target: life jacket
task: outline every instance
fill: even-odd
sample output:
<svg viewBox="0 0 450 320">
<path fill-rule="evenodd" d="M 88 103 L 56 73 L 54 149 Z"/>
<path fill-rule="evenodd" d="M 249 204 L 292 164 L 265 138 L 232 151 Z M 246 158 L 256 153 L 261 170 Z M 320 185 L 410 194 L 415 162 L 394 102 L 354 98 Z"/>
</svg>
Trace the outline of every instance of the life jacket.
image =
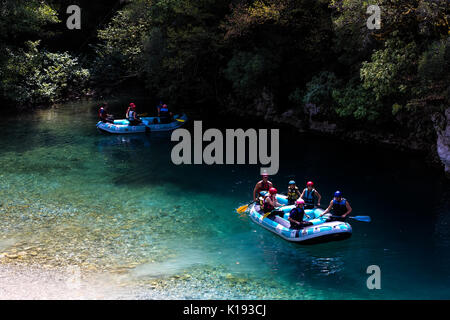
<svg viewBox="0 0 450 320">
<path fill-rule="evenodd" d="M 271 196 L 267 195 L 264 198 L 263 209 L 264 213 L 270 212 L 274 210 L 275 209 L 273 205 L 269 204 L 266 200 L 266 199 Z"/>
<path fill-rule="evenodd" d="M 136 120 L 136 112 L 134 110 L 130 109 L 127 112 L 127 118 L 129 121 L 133 121 Z"/>
<path fill-rule="evenodd" d="M 288 189 L 287 196 L 288 200 L 297 200 L 299 198 L 298 189 L 299 191 L 298 187 L 293 188 L 295 189 L 289 188 Z"/>
<path fill-rule="evenodd" d="M 166 108 L 162 107 L 160 109 L 160 115 L 161 117 L 165 117 L 169 115 L 169 110 L 166 106 Z"/>
<path fill-rule="evenodd" d="M 305 214 L 305 210 L 302 208 L 296 207 L 294 208 L 290 211 L 290 215 L 291 219 L 293 217 L 293 213 L 300 213 L 300 216 L 297 221 L 302 222 Z M 295 211 L 297 212 L 294 212 Z"/>
<path fill-rule="evenodd" d="M 305 204 L 310 205 L 314 205 L 314 199 L 315 189 L 312 189 L 309 193 L 309 190 L 307 188 L 303 191 L 305 191 L 303 199 L 304 199 L 305 203 Z"/>
<path fill-rule="evenodd" d="M 268 182 L 264 182 L 264 180 L 261 180 L 260 189 L 260 191 L 269 191 L 270 188 L 270 184 Z"/>
<path fill-rule="evenodd" d="M 337 216 L 341 216 L 345 213 L 347 212 L 346 204 L 346 200 L 347 199 L 343 198 L 339 201 L 333 199 L 333 205 L 332 207 L 333 215 Z"/>
<path fill-rule="evenodd" d="M 101 119 L 104 119 L 105 118 L 104 113 L 105 113 L 105 109 L 102 107 L 101 106 L 98 113 L 98 117 Z"/>
</svg>

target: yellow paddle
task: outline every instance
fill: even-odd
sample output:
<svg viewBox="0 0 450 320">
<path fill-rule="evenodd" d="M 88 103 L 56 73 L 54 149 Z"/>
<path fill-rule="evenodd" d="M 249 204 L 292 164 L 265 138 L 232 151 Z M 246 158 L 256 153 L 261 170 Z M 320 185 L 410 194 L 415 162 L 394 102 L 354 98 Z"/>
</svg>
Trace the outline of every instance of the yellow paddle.
<svg viewBox="0 0 450 320">
<path fill-rule="evenodd" d="M 272 213 L 274 212 L 272 211 L 270 211 L 264 214 L 262 220 L 263 220 L 267 217 Z M 282 207 L 280 207 L 279 207 L 274 210 L 280 210 L 278 209 Z"/>
<path fill-rule="evenodd" d="M 265 214 L 264 215 L 262 219 L 263 220 L 267 217 L 273 212 L 270 211 Z"/>
<path fill-rule="evenodd" d="M 253 201 L 248 204 L 240 207 L 236 209 L 237 213 L 239 213 L 240 214 L 245 212 L 245 210 L 246 212 L 249 206 L 250 205 L 256 201 Z"/>
<path fill-rule="evenodd" d="M 185 122 L 185 120 L 181 119 L 176 119 L 176 121 L 183 122 Z"/>
</svg>

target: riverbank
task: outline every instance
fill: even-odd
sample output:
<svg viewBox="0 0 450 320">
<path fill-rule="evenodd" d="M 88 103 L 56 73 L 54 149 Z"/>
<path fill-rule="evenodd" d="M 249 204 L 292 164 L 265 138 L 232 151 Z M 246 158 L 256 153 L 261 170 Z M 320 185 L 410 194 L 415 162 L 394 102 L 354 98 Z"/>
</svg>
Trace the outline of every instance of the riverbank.
<svg viewBox="0 0 450 320">
<path fill-rule="evenodd" d="M 414 130 L 401 127 L 399 121 L 399 128 L 385 128 L 378 130 L 374 127 L 366 129 L 362 127 L 355 128 L 341 123 L 345 121 L 337 121 L 326 116 L 318 116 L 324 111 L 312 104 L 306 105 L 299 112 L 292 109 L 279 113 L 271 94 L 261 94 L 260 98 L 254 101 L 253 105 L 244 108 L 234 106 L 230 104 L 223 108 L 223 114 L 234 114 L 242 118 L 254 120 L 258 119 L 268 124 L 279 125 L 291 128 L 299 133 L 308 133 L 337 139 L 343 141 L 350 141 L 369 146 L 382 146 L 410 153 L 421 154 L 430 165 L 441 170 L 446 177 L 450 180 L 450 106 L 443 112 L 425 116 L 430 118 Z M 406 127 L 412 125 L 403 123 Z"/>
</svg>

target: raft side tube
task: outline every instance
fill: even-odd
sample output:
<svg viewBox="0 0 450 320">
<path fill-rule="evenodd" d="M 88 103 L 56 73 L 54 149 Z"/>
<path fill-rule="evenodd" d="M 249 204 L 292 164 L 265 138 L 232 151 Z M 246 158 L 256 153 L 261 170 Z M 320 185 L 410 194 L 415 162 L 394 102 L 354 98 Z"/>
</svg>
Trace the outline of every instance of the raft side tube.
<svg viewBox="0 0 450 320">
<path fill-rule="evenodd" d="M 145 117 L 141 118 L 143 123 L 139 125 L 131 126 L 129 125 L 129 121 L 125 119 L 115 120 L 114 123 L 111 123 L 99 121 L 96 125 L 98 129 L 104 132 L 115 134 L 142 133 L 154 132 L 163 131 L 170 131 L 179 128 L 187 121 L 187 117 L 184 113 L 180 115 L 176 115 L 173 117 L 174 121 L 167 123 L 160 123 L 160 117 Z M 175 119 L 184 120 L 182 121 L 178 121 Z"/>
<path fill-rule="evenodd" d="M 250 217 L 252 221 L 288 241 L 304 244 L 310 244 L 327 242 L 332 241 L 348 239 L 352 233 L 352 228 L 347 222 L 337 221 L 326 222 L 326 218 L 318 218 L 310 220 L 314 225 L 298 230 L 294 229 L 290 229 L 290 222 L 282 217 L 268 217 L 264 219 L 262 213 L 259 212 L 259 205 L 251 205 L 250 212 Z"/>
</svg>

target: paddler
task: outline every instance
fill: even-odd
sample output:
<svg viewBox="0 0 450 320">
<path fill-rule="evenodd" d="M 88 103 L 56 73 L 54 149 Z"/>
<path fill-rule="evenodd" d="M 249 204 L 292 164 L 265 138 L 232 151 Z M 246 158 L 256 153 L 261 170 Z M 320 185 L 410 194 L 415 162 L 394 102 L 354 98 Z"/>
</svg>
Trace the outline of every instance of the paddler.
<svg viewBox="0 0 450 320">
<path fill-rule="evenodd" d="M 269 191 L 269 189 L 273 187 L 273 184 L 267 179 L 269 178 L 267 174 L 263 173 L 265 174 L 262 174 L 262 180 L 258 182 L 255 186 L 253 193 L 253 199 L 257 202 L 261 191 Z"/>
<path fill-rule="evenodd" d="M 296 200 L 301 196 L 300 192 L 297 186 L 296 187 L 296 183 L 294 180 L 290 180 L 292 181 L 289 181 L 288 189 L 287 193 L 288 205 L 292 205 L 295 204 Z"/>
<path fill-rule="evenodd" d="M 318 191 L 314 188 L 314 184 L 312 181 L 308 181 L 310 182 L 307 182 L 307 186 L 303 191 L 300 197 L 302 199 L 305 201 L 305 209 L 313 209 L 315 206 L 315 200 L 317 197 L 317 206 L 320 206 L 321 196 Z"/>
<path fill-rule="evenodd" d="M 134 103 L 130 103 L 129 107 L 127 110 L 126 117 L 129 122 L 130 125 L 137 125 L 141 124 L 142 121 L 139 118 L 135 110 L 136 108 L 135 104 Z"/>
<path fill-rule="evenodd" d="M 293 229 L 300 229 L 308 226 L 313 225 L 312 223 L 307 221 L 303 221 L 305 214 L 308 219 L 312 218 L 310 216 L 306 214 L 304 209 L 305 201 L 301 199 L 299 199 L 295 201 L 295 203 L 296 207 L 291 210 L 289 216 L 288 220 L 290 221 L 290 228 Z"/>
<path fill-rule="evenodd" d="M 326 214 L 331 211 L 332 215 L 327 221 L 345 221 L 346 217 L 352 212 L 352 209 L 349 203 L 346 199 L 342 197 L 342 193 L 340 191 L 336 191 L 333 200 L 331 200 L 329 207 L 320 215 L 322 216 Z"/>
<path fill-rule="evenodd" d="M 283 212 L 275 209 L 281 206 L 280 202 L 279 204 L 276 197 L 277 193 L 277 189 L 272 187 L 271 189 L 270 187 L 268 194 L 264 196 L 263 204 L 262 207 L 262 211 L 265 213 L 271 212 L 273 214 L 278 214 Z"/>
<path fill-rule="evenodd" d="M 108 122 L 113 123 L 114 121 L 113 116 L 107 113 L 108 105 L 106 102 L 101 105 L 99 110 L 98 113 L 99 120 L 105 123 Z"/>
<path fill-rule="evenodd" d="M 170 123 L 172 114 L 169 110 L 167 104 L 163 104 L 162 106 L 158 106 L 158 117 L 160 117 L 161 124 L 162 123 Z"/>
</svg>

